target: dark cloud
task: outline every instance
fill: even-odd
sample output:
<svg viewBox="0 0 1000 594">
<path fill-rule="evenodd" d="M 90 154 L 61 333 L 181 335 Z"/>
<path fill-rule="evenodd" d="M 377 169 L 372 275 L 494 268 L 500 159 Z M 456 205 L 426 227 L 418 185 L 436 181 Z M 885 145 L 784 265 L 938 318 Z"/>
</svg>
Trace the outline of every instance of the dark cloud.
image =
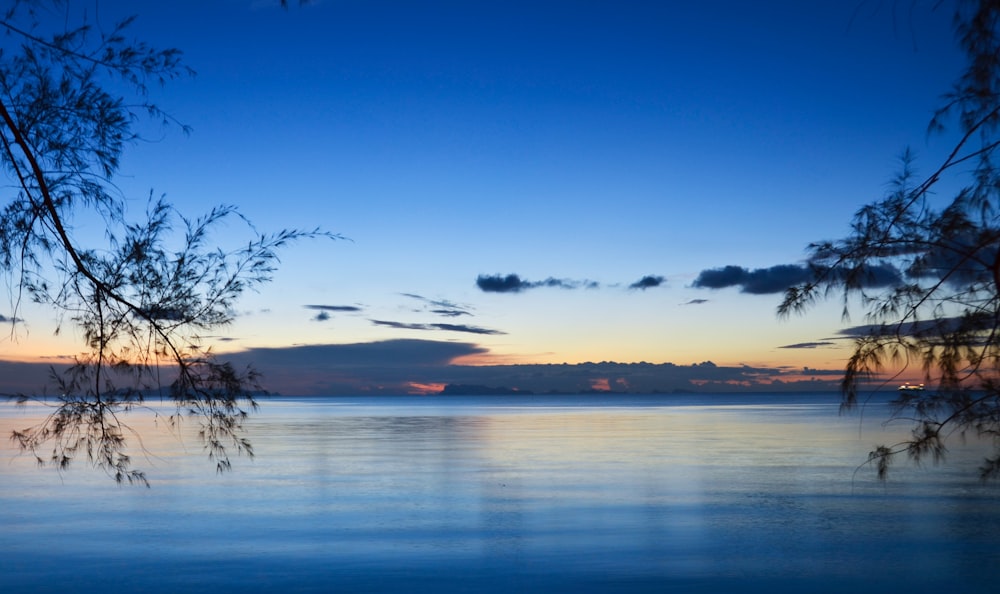
<svg viewBox="0 0 1000 594">
<path fill-rule="evenodd" d="M 791 264 L 783 264 L 770 267 L 751 270 L 743 267 L 731 265 L 720 268 L 703 270 L 691 285 L 697 288 L 719 289 L 730 287 L 740 287 L 741 292 L 751 294 L 771 294 L 783 292 L 789 288 L 806 282 L 814 278 L 813 272 L 807 266 Z M 882 263 L 869 266 L 858 272 L 859 277 L 851 280 L 866 288 L 874 288 L 892 286 L 902 283 L 902 276 L 899 270 L 890 264 Z"/>
<path fill-rule="evenodd" d="M 698 305 L 707 303 L 710 301 L 707 299 L 692 299 L 681 305 Z"/>
<path fill-rule="evenodd" d="M 456 317 L 464 315 L 471 315 L 471 313 L 467 311 L 459 309 L 430 309 L 430 313 L 447 317 Z"/>
<path fill-rule="evenodd" d="M 0 313 L 0 323 L 22 323 L 23 321 L 22 319 L 14 317 L 8 317 Z"/>
<path fill-rule="evenodd" d="M 694 281 L 691 285 L 697 288 L 720 289 L 740 285 L 748 273 L 748 270 L 742 267 L 729 265 L 722 268 L 703 270 Z"/>
<path fill-rule="evenodd" d="M 501 335 L 506 333 L 497 330 L 467 325 L 436 323 L 429 324 L 419 323 L 406 323 L 391 321 L 371 319 L 371 322 L 376 325 L 398 329 L 429 331 L 441 331 L 460 332 L 484 335 Z"/>
<path fill-rule="evenodd" d="M 997 246 L 990 244 L 984 244 L 981 238 L 967 233 L 956 233 L 942 239 L 931 248 L 922 250 L 905 272 L 912 278 L 929 279 L 945 279 L 948 284 L 954 286 L 965 286 L 970 283 L 980 282 L 991 283 L 993 278 L 993 271 L 991 267 L 981 263 L 994 263 L 997 259 Z"/>
<path fill-rule="evenodd" d="M 600 287 L 599 282 L 586 280 L 580 281 L 568 279 L 561 279 L 550 277 L 542 281 L 530 281 L 522 279 L 516 274 L 505 275 L 478 275 L 476 283 L 483 292 L 515 293 L 530 289 L 542 287 L 569 289 L 595 289 Z"/>
<path fill-rule="evenodd" d="M 466 325 L 460 325 L 439 323 L 429 325 L 436 329 L 445 331 L 462 332 L 487 335 L 502 335 L 506 333 L 498 330 Z"/>
<path fill-rule="evenodd" d="M 664 276 L 652 275 L 648 275 L 629 285 L 629 289 L 638 290 L 643 290 L 660 286 L 665 280 Z"/>
<path fill-rule="evenodd" d="M 346 305 L 327 305 L 312 304 L 308 305 L 304 305 L 303 308 L 319 311 L 312 319 L 313 321 L 324 322 L 331 319 L 330 312 L 358 312 L 362 311 L 362 308 L 356 306 Z"/>
<path fill-rule="evenodd" d="M 484 292 L 495 292 L 499 293 L 518 292 L 531 287 L 532 285 L 521 280 L 519 276 L 515 274 L 510 274 L 505 276 L 497 275 L 479 275 L 476 282 L 477 286 Z"/>
<path fill-rule="evenodd" d="M 455 360 L 461 357 L 486 353 L 486 349 L 471 343 L 405 339 L 365 343 L 297 346 L 285 348 L 260 348 L 224 355 L 224 359 L 238 366 L 251 365 L 263 374 L 264 385 L 267 389 L 285 394 L 304 395 L 402 394 L 411 392 L 413 382 L 430 383 L 439 381 L 442 371 L 450 368 Z"/>
<path fill-rule="evenodd" d="M 812 274 L 806 267 L 799 265 L 778 265 L 768 268 L 763 268 L 752 270 L 737 266 L 730 265 L 722 268 L 712 269 L 702 271 L 692 284 L 697 288 L 719 289 L 729 287 L 739 286 L 742 292 L 750 294 L 765 294 L 780 293 L 793 286 L 809 280 Z"/>
<path fill-rule="evenodd" d="M 207 341 L 222 342 L 235 342 L 241 339 L 234 337 L 230 336 L 214 335 L 204 335 L 199 337 Z"/>
<path fill-rule="evenodd" d="M 854 287 L 873 288 L 896 286 L 903 282 L 903 275 L 894 265 L 887 263 L 880 263 L 856 268 L 851 270 L 837 269 L 824 271 L 828 279 Z"/>
<path fill-rule="evenodd" d="M 362 311 L 362 308 L 356 306 L 344 305 L 305 305 L 304 307 L 308 309 L 318 310 L 324 312 L 357 312 Z"/>
<path fill-rule="evenodd" d="M 419 330 L 426 330 L 431 329 L 425 324 L 412 324 L 399 322 L 380 320 L 372 319 L 370 320 L 374 325 L 388 327 L 396 329 Z"/>
<path fill-rule="evenodd" d="M 988 315 L 964 317 L 951 317 L 883 325 L 862 325 L 845 328 L 838 331 L 839 335 L 850 338 L 858 338 L 868 336 L 893 336 L 920 337 L 930 339 L 958 331 L 983 333 L 988 330 L 992 329 L 993 321 Z"/>
<path fill-rule="evenodd" d="M 829 346 L 835 346 L 836 342 L 826 341 L 818 341 L 814 342 L 806 342 L 787 345 L 777 347 L 783 349 L 811 349 Z"/>
<path fill-rule="evenodd" d="M 897 286 L 903 282 L 902 275 L 898 269 L 890 264 L 880 264 L 867 267 L 862 285 L 869 288 Z"/>
<path fill-rule="evenodd" d="M 365 343 L 309 345 L 280 348 L 257 348 L 220 356 L 229 362 L 258 364 L 269 369 L 294 368 L 326 369 L 345 368 L 349 369 L 362 368 L 388 369 L 404 367 L 448 366 L 454 359 L 464 356 L 486 353 L 487 349 L 471 343 L 408 339 L 397 339 Z"/>
</svg>

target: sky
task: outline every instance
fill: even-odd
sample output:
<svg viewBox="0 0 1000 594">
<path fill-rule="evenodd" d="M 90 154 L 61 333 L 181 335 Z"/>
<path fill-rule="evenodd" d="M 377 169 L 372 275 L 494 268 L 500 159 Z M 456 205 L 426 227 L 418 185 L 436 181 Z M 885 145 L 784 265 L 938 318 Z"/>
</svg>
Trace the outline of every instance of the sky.
<svg viewBox="0 0 1000 594">
<path fill-rule="evenodd" d="M 519 2 L 320 0 L 286 9 L 262 0 L 85 2 L 89 18 L 104 24 L 135 13 L 132 35 L 153 45 L 179 48 L 196 74 L 153 90 L 152 98 L 192 132 L 150 127 L 150 138 L 127 151 L 116 180 L 139 217 L 152 190 L 193 216 L 217 204 L 234 204 L 262 231 L 320 227 L 346 239 L 305 241 L 286 250 L 273 282 L 241 300 L 234 324 L 211 339 L 217 352 L 260 365 L 278 390 L 298 392 L 436 387 L 449 381 L 509 385 L 524 371 L 551 377 L 562 363 L 623 364 L 589 371 L 589 387 L 616 386 L 615 372 L 644 361 L 666 376 L 680 369 L 752 370 L 763 375 L 834 379 L 849 353 L 851 329 L 863 323 L 859 309 L 846 321 L 836 300 L 788 320 L 776 317 L 782 287 L 804 260 L 809 242 L 846 236 L 851 216 L 860 206 L 883 196 L 906 146 L 916 150 L 918 171 L 930 171 L 949 146 L 949 134 L 927 137 L 927 122 L 962 65 L 946 8 L 879 0 L 656 2 L 547 1 Z M 0 345 L 0 361 L 58 361 L 82 351 L 80 336 L 68 328 L 53 336 L 55 313 L 27 306 Z M 248 231 L 234 225 L 218 232 L 219 245 L 241 245 Z M 80 238 L 99 238 L 102 231 L 80 219 L 74 229 Z M 495 366 L 473 377 L 453 364 Z M 0 303 L 0 316 L 12 317 L 12 305 Z"/>
</svg>

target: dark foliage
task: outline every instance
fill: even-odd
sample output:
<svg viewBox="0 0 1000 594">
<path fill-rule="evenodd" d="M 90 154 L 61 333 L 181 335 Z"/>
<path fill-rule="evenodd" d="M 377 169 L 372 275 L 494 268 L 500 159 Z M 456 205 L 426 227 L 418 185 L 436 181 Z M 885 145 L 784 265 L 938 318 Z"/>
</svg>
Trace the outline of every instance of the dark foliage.
<svg viewBox="0 0 1000 594">
<path fill-rule="evenodd" d="M 810 245 L 811 280 L 789 290 L 778 310 L 782 315 L 803 310 L 820 298 L 839 293 L 843 301 L 845 317 L 852 306 L 862 307 L 868 328 L 856 341 L 843 381 L 844 408 L 856 407 L 860 382 L 886 370 L 920 367 L 930 390 L 900 392 L 891 420 L 913 423 L 910 438 L 898 444 L 878 446 L 868 458 L 884 480 L 893 459 L 903 453 L 916 462 L 944 459 L 949 440 L 974 435 L 993 442 L 994 450 L 982 463 L 982 478 L 1000 478 L 1000 208 L 1000 174 L 996 162 L 1000 133 L 1000 0 L 959 1 L 954 4 L 934 3 L 936 11 L 953 7 L 956 38 L 967 55 L 967 65 L 930 123 L 931 132 L 940 132 L 952 121 L 963 134 L 945 159 L 928 177 L 917 179 L 910 151 L 904 152 L 901 171 L 887 196 L 858 210 L 847 238 Z M 887 288 L 871 280 L 883 269 L 898 269 L 902 275 Z M 961 188 L 949 197 L 936 194 L 943 186 Z"/>
<path fill-rule="evenodd" d="M 113 183 L 123 151 L 139 139 L 138 124 L 147 119 L 176 126 L 171 117 L 149 100 L 150 86 L 191 74 L 176 49 L 159 50 L 125 37 L 131 18 L 108 29 L 87 20 L 86 11 L 72 2 L 56 0 L 21 0 L 13 2 L 0 19 L 0 163 L 11 189 L 0 221 L 0 269 L 6 272 L 13 296 L 15 319 L 23 299 L 50 306 L 81 331 L 88 349 L 65 374 L 52 373 L 57 396 L 51 413 L 40 424 L 14 433 L 12 439 L 41 463 L 63 469 L 81 455 L 119 481 L 147 484 L 144 473 L 134 469 L 128 447 L 142 441 L 127 423 L 128 413 L 154 397 L 172 402 L 177 411 L 168 418 L 174 427 L 185 417 L 196 419 L 206 451 L 220 471 L 230 468 L 230 452 L 252 455 L 253 449 L 243 433 L 243 420 L 256 406 L 253 396 L 261 387 L 253 369 L 239 371 L 216 358 L 200 339 L 202 333 L 231 323 L 234 303 L 245 290 L 269 281 L 277 263 L 277 249 L 302 237 L 333 236 L 316 230 L 259 234 L 247 223 L 250 240 L 230 251 L 211 244 L 209 232 L 225 220 L 244 220 L 232 206 L 219 206 L 200 218 L 188 219 L 163 200 L 150 199 L 145 219 L 136 223 L 125 218 L 125 198 Z M 101 217 L 108 230 L 106 246 L 85 246 L 74 236 L 72 221 L 81 214 Z M 46 23 L 61 23 L 56 30 Z"/>
</svg>

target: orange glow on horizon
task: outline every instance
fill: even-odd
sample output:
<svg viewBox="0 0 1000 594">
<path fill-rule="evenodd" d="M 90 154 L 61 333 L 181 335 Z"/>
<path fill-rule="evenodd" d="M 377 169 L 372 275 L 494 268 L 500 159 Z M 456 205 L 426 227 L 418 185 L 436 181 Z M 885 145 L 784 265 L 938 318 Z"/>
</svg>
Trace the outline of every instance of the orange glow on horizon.
<svg viewBox="0 0 1000 594">
<path fill-rule="evenodd" d="M 530 355 L 500 354 L 489 352 L 459 356 L 450 361 L 450 365 L 469 366 L 476 367 L 500 365 L 519 365 L 544 364 L 549 361 L 539 361 L 537 356 Z"/>
<path fill-rule="evenodd" d="M 446 385 L 442 383 L 432 383 L 426 384 L 414 382 L 408 382 L 408 385 L 414 394 L 421 394 L 425 395 L 432 394 L 438 394 L 444 389 Z"/>
<path fill-rule="evenodd" d="M 608 378 L 598 378 L 590 380 L 590 386 L 591 390 L 600 391 L 610 391 L 611 389 L 610 383 Z"/>
<path fill-rule="evenodd" d="M 77 355 L 49 355 L 21 352 L 10 353 L 0 352 L 0 361 L 12 363 L 45 364 L 71 364 L 75 362 Z"/>
</svg>

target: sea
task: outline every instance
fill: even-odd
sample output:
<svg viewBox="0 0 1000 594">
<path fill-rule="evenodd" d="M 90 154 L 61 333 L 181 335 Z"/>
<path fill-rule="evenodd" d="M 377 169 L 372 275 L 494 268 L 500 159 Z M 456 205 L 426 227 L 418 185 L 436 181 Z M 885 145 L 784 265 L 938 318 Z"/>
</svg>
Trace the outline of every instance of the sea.
<svg viewBox="0 0 1000 594">
<path fill-rule="evenodd" d="M 886 424 L 889 398 L 876 395 L 854 414 L 840 415 L 837 394 L 745 394 L 683 395 L 267 397 L 246 425 L 256 455 L 232 458 L 232 470 L 219 474 L 198 440 L 193 422 L 173 430 L 151 411 L 129 418 L 146 452 L 134 454 L 135 466 L 146 471 L 151 487 L 122 486 L 81 460 L 64 471 L 38 467 L 5 437 L 37 421 L 47 412 L 40 404 L 0 406 L 0 592 L 141 593 L 456 592 L 708 592 L 997 593 L 1000 582 L 1000 484 L 980 482 L 976 469 L 990 448 L 973 438 L 953 441 L 944 464 L 898 462 L 884 483 L 865 462 L 874 445 L 895 443 L 908 436 L 907 424 Z"/>
</svg>

